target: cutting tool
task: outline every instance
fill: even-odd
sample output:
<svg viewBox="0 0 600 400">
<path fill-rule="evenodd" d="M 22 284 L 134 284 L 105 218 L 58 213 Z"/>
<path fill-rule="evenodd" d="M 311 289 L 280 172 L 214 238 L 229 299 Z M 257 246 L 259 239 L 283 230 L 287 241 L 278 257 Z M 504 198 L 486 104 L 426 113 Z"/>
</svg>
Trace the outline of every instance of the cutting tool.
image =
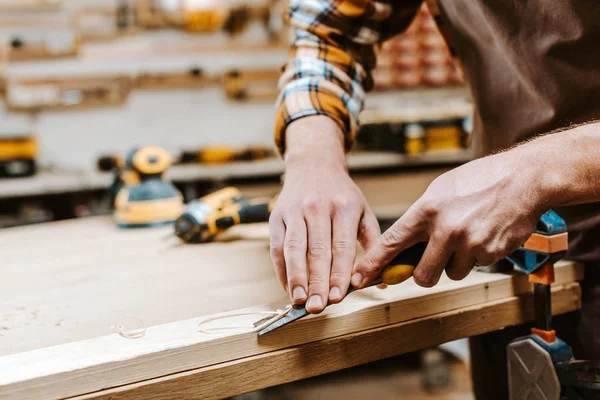
<svg viewBox="0 0 600 400">
<path fill-rule="evenodd" d="M 418 264 L 422 257 L 426 247 L 426 243 L 417 243 L 417 244 L 402 252 L 397 256 L 394 259 L 369 286 L 373 286 L 381 284 L 392 285 L 398 284 L 406 280 L 411 277 L 415 268 Z M 292 322 L 301 319 L 309 314 L 304 305 L 290 305 L 280 314 L 257 321 L 254 326 L 259 336 L 266 334 Z M 347 295 L 357 290 L 359 290 L 351 286 L 347 291 Z"/>
</svg>

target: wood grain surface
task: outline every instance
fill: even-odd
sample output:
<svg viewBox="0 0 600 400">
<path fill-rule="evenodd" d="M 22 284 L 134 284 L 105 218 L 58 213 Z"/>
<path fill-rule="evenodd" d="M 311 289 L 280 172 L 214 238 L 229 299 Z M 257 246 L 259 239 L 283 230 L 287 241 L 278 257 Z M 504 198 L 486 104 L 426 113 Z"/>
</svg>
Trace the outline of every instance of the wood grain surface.
<svg viewBox="0 0 600 400">
<path fill-rule="evenodd" d="M 513 324 L 533 320 L 533 300 L 531 295 L 508 298 L 405 322 L 343 336 L 207 367 L 81 396 L 76 399 L 119 400 L 165 400 L 175 398 L 212 400 L 219 399 L 328 373 L 338 370 L 433 346 L 456 339 L 480 334 L 503 328 L 509 320 Z M 553 310 L 556 315 L 580 309 L 580 288 L 578 284 L 567 284 L 554 288 L 553 293 Z"/>
<path fill-rule="evenodd" d="M 320 315 L 303 319 L 260 338 L 253 332 L 237 333 L 225 332 L 211 335 L 200 332 L 199 323 L 206 317 L 199 317 L 148 327 L 144 338 L 132 340 L 113 334 L 69 343 L 0 357 L 0 397 L 6 396 L 12 399 L 68 397 L 148 380 L 276 351 L 417 319 L 432 317 L 437 314 L 465 308 L 530 292 L 531 286 L 523 274 L 509 275 L 474 272 L 466 279 L 459 283 L 445 278 L 434 289 L 419 288 L 411 280 L 383 291 L 371 287 L 350 296 L 340 305 L 330 307 Z M 213 286 L 222 286 L 230 297 L 243 297 L 251 293 L 255 296 L 246 305 L 266 304 L 259 299 L 256 282 L 220 282 L 216 281 Z M 567 263 L 556 269 L 557 285 L 563 285 L 582 279 L 582 267 Z M 167 299 L 165 304 L 148 306 L 138 305 L 140 312 L 149 315 L 173 308 Z M 101 306 L 95 309 L 98 318 L 112 318 L 114 311 L 102 315 Z M 245 253 L 246 267 L 254 270 L 251 253 Z M 498 322 L 505 326 L 521 321 L 508 318 Z M 199 294 L 200 301 L 208 305 L 215 300 Z M 257 306 L 249 310 L 263 310 L 265 306 Z M 86 295 L 93 298 L 95 294 L 88 290 Z M 43 335 L 46 329 L 41 329 L 36 332 Z M 18 343 L 19 339 L 13 337 L 12 342 Z M 154 277 L 153 282 L 161 279 Z"/>
<path fill-rule="evenodd" d="M 241 226 L 230 230 L 216 242 L 202 245 L 181 245 L 172 233 L 172 228 L 120 230 L 109 217 L 100 217 L 1 230 L 0 238 L 0 398 L 20 399 L 72 397 L 197 370 L 229 365 L 237 360 L 290 351 L 306 345 L 422 319 L 438 321 L 437 315 L 454 311 L 459 315 L 465 309 L 526 294 L 531 291 L 531 285 L 523 274 L 490 274 L 475 271 L 460 283 L 443 277 L 436 287 L 428 289 L 416 286 L 411 280 L 385 290 L 370 288 L 352 294 L 342 304 L 330 307 L 322 314 L 303 319 L 261 338 L 250 332 L 230 331 L 208 334 L 200 331 L 199 323 L 208 317 L 238 313 L 240 309 L 254 311 L 286 306 L 288 300 L 273 274 L 268 248 L 268 225 L 262 224 Z M 317 367 L 307 360 L 305 371 L 299 373 L 310 377 L 313 372 L 338 369 L 383 354 L 381 349 L 374 353 L 367 347 L 364 355 L 356 358 L 339 353 L 329 366 Z M 130 340 L 119 335 L 116 328 L 126 316 L 142 319 L 147 327 L 144 338 Z M 580 265 L 564 262 L 556 270 L 556 289 L 582 279 L 583 270 Z M 517 311 L 504 314 L 489 327 L 512 325 L 526 318 Z M 467 334 L 458 328 L 456 332 L 431 331 L 431 341 L 440 343 Z M 558 305 L 555 311 L 576 309 L 578 296 L 567 297 L 572 301 Z M 521 314 L 528 315 L 526 300 L 516 300 Z M 282 370 L 281 382 L 297 378 L 290 371 Z M 402 346 L 390 353 L 408 351 L 413 347 L 406 343 Z M 239 382 L 238 392 L 252 389 L 247 383 Z M 272 382 L 255 375 L 257 386 Z M 216 379 L 213 385 L 217 388 L 224 384 Z"/>
<path fill-rule="evenodd" d="M 268 229 L 267 225 L 247 226 L 240 230 L 232 229 L 220 242 L 204 245 L 183 245 L 174 237 L 172 226 L 153 229 L 119 230 L 109 216 L 0 230 L 0 356 L 116 333 L 120 320 L 129 317 L 140 318 L 149 326 L 256 305 L 282 304 L 285 296 L 273 273 L 268 250 Z M 229 241 L 237 237 L 246 237 L 243 241 Z"/>
</svg>

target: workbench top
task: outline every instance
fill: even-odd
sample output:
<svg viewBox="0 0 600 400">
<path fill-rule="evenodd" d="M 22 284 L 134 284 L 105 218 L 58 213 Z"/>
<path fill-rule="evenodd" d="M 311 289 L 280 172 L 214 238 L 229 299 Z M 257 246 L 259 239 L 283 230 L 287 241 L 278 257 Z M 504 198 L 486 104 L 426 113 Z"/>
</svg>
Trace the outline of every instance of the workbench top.
<svg viewBox="0 0 600 400">
<path fill-rule="evenodd" d="M 338 305 L 327 308 L 322 314 L 302 319 L 271 334 L 259 337 L 249 330 L 207 334 L 198 326 L 206 318 L 251 310 L 256 321 L 256 311 L 281 308 L 290 302 L 276 280 L 270 261 L 267 224 L 237 226 L 211 244 L 183 245 L 172 235 L 172 227 L 120 230 L 109 217 L 96 217 L 0 230 L 0 398 L 22 399 L 71 397 L 113 399 L 121 398 L 150 399 L 168 398 L 175 390 L 183 398 L 217 399 L 324 373 L 520 323 L 533 319 L 531 285 L 524 274 L 490 274 L 474 271 L 460 283 L 443 277 L 435 288 L 420 288 L 411 280 L 384 290 L 369 288 L 354 293 Z M 579 280 L 583 278 L 583 268 L 570 262 L 557 267 L 552 307 L 559 314 L 580 308 Z M 128 317 L 142 320 L 147 328 L 145 336 L 134 340 L 119 336 L 118 325 Z"/>
<path fill-rule="evenodd" d="M 124 230 L 118 229 L 110 217 L 96 217 L 0 230 L 0 356 L 115 333 L 122 318 L 133 317 L 141 319 L 149 326 L 255 305 L 285 302 L 285 295 L 273 273 L 268 250 L 268 225 L 260 224 L 231 230 L 216 243 L 184 246 L 173 234 L 173 227 Z M 227 241 L 241 235 L 247 240 Z"/>
</svg>

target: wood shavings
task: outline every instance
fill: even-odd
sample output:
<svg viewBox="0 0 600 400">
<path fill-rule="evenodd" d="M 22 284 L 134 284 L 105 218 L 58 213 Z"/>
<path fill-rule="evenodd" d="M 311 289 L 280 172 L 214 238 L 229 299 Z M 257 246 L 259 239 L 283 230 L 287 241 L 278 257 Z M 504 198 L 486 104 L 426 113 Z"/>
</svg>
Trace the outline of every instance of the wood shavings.
<svg viewBox="0 0 600 400">
<path fill-rule="evenodd" d="M 146 328 L 145 323 L 140 319 L 131 317 L 127 317 L 121 321 L 118 327 L 119 334 L 125 338 L 130 339 L 137 339 L 145 336 Z"/>
<path fill-rule="evenodd" d="M 257 332 L 267 326 L 282 318 L 289 313 L 293 306 L 289 305 L 284 310 L 262 311 L 239 313 L 208 318 L 199 322 L 200 332 L 207 334 L 215 334 L 232 331 L 240 331 L 240 333 Z M 248 317 L 265 316 L 265 315 L 269 317 L 259 319 L 258 322 L 265 321 L 255 327 L 254 325 L 257 321 Z M 243 317 L 247 317 L 243 320 L 249 321 L 245 324 L 240 323 Z M 216 326 L 208 326 L 209 324 L 214 322 L 218 322 Z M 232 325 L 228 325 L 227 321 L 235 323 Z"/>
</svg>

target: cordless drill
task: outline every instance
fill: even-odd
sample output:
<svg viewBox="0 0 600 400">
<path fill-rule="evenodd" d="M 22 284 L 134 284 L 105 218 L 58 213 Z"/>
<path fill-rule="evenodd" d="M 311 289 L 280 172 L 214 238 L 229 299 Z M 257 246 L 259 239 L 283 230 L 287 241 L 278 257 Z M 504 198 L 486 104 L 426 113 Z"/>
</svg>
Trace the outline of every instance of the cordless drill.
<svg viewBox="0 0 600 400">
<path fill-rule="evenodd" d="M 270 198 L 244 199 L 240 197 L 219 208 L 213 207 L 207 207 L 204 198 L 199 201 L 189 203 L 187 207 L 180 217 L 176 220 L 175 227 L 175 234 L 186 243 L 204 243 L 210 241 L 218 234 L 235 225 L 268 221 L 272 209 L 275 203 L 275 198 Z"/>
</svg>

